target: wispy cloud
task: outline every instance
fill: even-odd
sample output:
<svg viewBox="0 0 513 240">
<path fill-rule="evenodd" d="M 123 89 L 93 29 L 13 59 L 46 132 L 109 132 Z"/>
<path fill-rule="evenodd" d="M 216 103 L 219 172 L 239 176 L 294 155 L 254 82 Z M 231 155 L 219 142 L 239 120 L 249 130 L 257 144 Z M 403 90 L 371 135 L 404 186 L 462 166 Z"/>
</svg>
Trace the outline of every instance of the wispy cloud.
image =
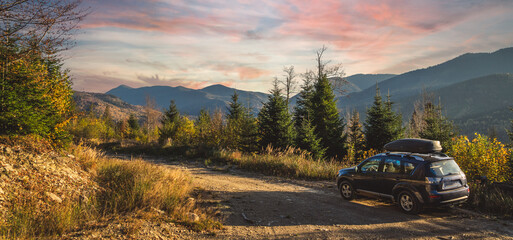
<svg viewBox="0 0 513 240">
<path fill-rule="evenodd" d="M 313 65 L 313 51 L 325 44 L 330 48 L 329 57 L 335 62 L 342 62 L 347 73 L 375 73 L 384 72 L 399 73 L 439 63 L 466 52 L 491 51 L 513 45 L 513 1 L 497 0 L 464 0 L 442 1 L 406 0 L 326 0 L 318 1 L 296 0 L 231 0 L 225 1 L 199 0 L 90 0 L 93 12 L 83 23 L 84 34 L 78 37 L 78 46 L 70 53 L 74 56 L 67 64 L 75 74 L 75 85 L 99 90 L 118 83 L 180 85 L 198 88 L 208 84 L 223 82 L 239 88 L 267 91 L 273 76 L 282 76 L 281 70 L 283 66 L 295 65 L 299 73 Z"/>
</svg>

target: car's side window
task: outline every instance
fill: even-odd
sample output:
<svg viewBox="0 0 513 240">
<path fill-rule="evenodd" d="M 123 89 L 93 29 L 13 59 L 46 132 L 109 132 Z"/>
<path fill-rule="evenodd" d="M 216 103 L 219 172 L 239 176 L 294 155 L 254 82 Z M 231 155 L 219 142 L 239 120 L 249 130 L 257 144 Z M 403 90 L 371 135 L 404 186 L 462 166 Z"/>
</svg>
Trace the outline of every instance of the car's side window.
<svg viewBox="0 0 513 240">
<path fill-rule="evenodd" d="M 388 158 L 384 160 L 383 172 L 388 173 L 401 173 L 401 161 L 397 159 Z"/>
<path fill-rule="evenodd" d="M 380 165 L 381 159 L 379 158 L 373 158 L 375 159 L 370 159 L 361 166 L 361 171 L 364 172 L 377 172 L 379 168 L 379 163 Z"/>
<path fill-rule="evenodd" d="M 404 162 L 404 171 L 406 175 L 410 175 L 412 173 L 416 166 L 416 164 L 408 162 Z"/>
</svg>

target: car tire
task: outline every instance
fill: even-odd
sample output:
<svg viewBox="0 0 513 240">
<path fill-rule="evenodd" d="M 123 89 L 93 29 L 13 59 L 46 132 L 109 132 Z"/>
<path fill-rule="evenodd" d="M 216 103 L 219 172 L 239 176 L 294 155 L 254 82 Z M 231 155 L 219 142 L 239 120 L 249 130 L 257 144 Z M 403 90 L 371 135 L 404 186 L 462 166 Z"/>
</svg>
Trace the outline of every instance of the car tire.
<svg viewBox="0 0 513 240">
<path fill-rule="evenodd" d="M 355 198 L 355 191 L 351 182 L 345 180 L 341 182 L 339 186 L 339 191 L 342 197 L 346 200 L 351 200 Z"/>
<path fill-rule="evenodd" d="M 397 197 L 397 202 L 402 211 L 408 214 L 418 214 L 422 209 L 422 203 L 420 203 L 416 196 L 412 192 L 408 191 L 401 191 Z"/>
</svg>

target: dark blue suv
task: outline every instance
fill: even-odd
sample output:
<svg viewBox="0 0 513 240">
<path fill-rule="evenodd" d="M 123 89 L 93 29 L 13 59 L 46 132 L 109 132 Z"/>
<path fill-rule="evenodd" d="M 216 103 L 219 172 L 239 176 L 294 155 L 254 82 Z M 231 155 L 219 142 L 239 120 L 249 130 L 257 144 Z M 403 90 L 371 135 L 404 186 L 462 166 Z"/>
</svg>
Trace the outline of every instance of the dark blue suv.
<svg viewBox="0 0 513 240">
<path fill-rule="evenodd" d="M 398 203 L 399 207 L 406 213 L 415 214 L 420 212 L 424 206 L 435 206 L 458 203 L 467 200 L 469 193 L 469 187 L 465 176 L 453 158 L 439 152 L 427 150 L 421 153 L 407 152 L 390 152 L 378 154 L 363 161 L 358 166 L 339 170 L 337 181 L 338 188 L 343 198 L 347 200 L 353 199 L 358 195 L 364 195 L 388 198 Z M 412 142 L 432 141 L 420 139 L 403 139 L 397 141 Z M 402 147 L 388 149 L 397 149 L 406 150 Z M 435 145 L 440 143 L 436 140 Z"/>
</svg>

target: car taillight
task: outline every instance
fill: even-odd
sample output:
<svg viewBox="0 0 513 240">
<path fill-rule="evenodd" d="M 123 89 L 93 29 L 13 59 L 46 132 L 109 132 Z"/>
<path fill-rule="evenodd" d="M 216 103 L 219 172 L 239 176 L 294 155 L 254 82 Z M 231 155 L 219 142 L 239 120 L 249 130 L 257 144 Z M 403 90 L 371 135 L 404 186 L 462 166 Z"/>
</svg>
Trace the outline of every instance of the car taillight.
<svg viewBox="0 0 513 240">
<path fill-rule="evenodd" d="M 429 195 L 429 198 L 433 199 L 437 199 L 441 197 L 442 196 L 436 195 Z"/>
<path fill-rule="evenodd" d="M 425 177 L 425 182 L 428 183 L 432 184 L 435 183 L 439 183 L 441 182 L 441 178 L 431 177 Z"/>
</svg>

